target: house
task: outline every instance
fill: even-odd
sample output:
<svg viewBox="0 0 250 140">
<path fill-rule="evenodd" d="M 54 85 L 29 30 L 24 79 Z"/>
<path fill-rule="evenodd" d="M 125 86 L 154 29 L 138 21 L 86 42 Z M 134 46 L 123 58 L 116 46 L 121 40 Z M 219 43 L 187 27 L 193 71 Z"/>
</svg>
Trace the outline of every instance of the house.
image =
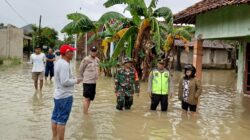
<svg viewBox="0 0 250 140">
<path fill-rule="evenodd" d="M 196 28 L 195 36 L 196 40 L 194 44 L 194 50 L 193 63 L 197 69 L 197 77 L 201 79 L 202 73 L 202 59 L 203 49 L 202 45 L 205 40 L 224 40 L 228 39 L 232 40 L 236 40 L 240 42 L 238 57 L 237 90 L 238 92 L 243 93 L 250 94 L 250 63 L 248 63 L 250 60 L 250 0 L 203 0 L 174 15 L 174 24 L 195 24 Z"/>
<path fill-rule="evenodd" d="M 231 69 L 235 68 L 236 56 L 236 50 L 233 46 L 228 43 L 223 42 L 225 41 L 215 40 L 204 40 L 203 43 L 202 48 L 203 46 L 202 64 L 202 68 L 208 69 L 212 68 L 213 69 Z M 176 47 L 181 47 L 183 51 L 181 51 L 180 60 L 180 61 L 182 65 L 186 64 L 190 63 L 189 64 L 193 62 L 193 51 L 194 43 L 195 41 L 193 40 L 187 44 L 189 47 L 189 53 L 187 53 L 184 49 L 185 44 L 181 41 L 176 39 L 174 43 Z"/>
<path fill-rule="evenodd" d="M 23 43 L 24 35 L 23 30 L 16 27 L 12 25 L 6 25 L 8 26 L 3 26 L 0 30 L 0 57 L 7 58 L 18 58 L 22 59 L 23 57 Z"/>
</svg>

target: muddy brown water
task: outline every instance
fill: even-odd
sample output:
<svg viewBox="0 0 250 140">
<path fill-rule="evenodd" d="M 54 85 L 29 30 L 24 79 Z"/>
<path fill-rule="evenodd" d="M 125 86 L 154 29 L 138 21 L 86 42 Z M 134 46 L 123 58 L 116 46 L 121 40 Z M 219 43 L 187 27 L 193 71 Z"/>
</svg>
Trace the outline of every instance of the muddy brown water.
<svg viewBox="0 0 250 140">
<path fill-rule="evenodd" d="M 70 140 L 211 140 L 225 140 L 236 140 L 234 139 L 248 140 L 250 136 L 250 98 L 236 93 L 235 90 L 236 76 L 234 71 L 210 70 L 203 71 L 203 92 L 198 111 L 199 115 L 197 117 L 183 116 L 180 103 L 176 95 L 170 100 L 168 112 L 164 113 L 157 111 L 149 111 L 149 107 L 150 101 L 146 93 L 147 83 L 141 83 L 141 94 L 139 97 L 135 96 L 132 110 L 119 112 L 115 110 L 116 99 L 113 93 L 114 89 L 113 79 L 101 76 L 97 85 L 97 96 L 90 109 L 90 115 L 85 117 L 82 113 L 82 85 L 77 85 L 75 89 L 73 107 L 66 129 L 65 139 Z M 49 140 L 51 137 L 50 119 L 53 106 L 53 97 L 54 83 L 45 83 L 43 91 L 35 94 L 31 77 L 31 66 L 24 64 L 13 68 L 11 68 L 6 71 L 0 72 L 0 108 L 1 112 L 0 119 L 0 140 Z M 181 76 L 181 73 L 174 73 L 174 88 L 177 89 L 177 82 Z"/>
</svg>

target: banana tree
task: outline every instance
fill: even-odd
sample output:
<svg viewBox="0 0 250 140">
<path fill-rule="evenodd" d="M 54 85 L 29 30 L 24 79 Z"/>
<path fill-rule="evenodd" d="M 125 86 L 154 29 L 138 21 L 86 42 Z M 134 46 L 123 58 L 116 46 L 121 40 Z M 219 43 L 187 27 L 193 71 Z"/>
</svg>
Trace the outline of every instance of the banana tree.
<svg viewBox="0 0 250 140">
<path fill-rule="evenodd" d="M 119 20 L 119 19 L 123 19 L 125 18 L 122 14 L 115 12 L 111 12 L 113 11 L 109 12 L 108 12 L 102 15 L 99 20 L 94 22 L 95 21 L 90 20 L 86 15 L 79 13 L 72 13 L 67 15 L 67 18 L 72 21 L 64 27 L 61 31 L 62 33 L 66 33 L 71 35 L 73 34 L 77 34 L 79 38 L 77 39 L 82 39 L 83 36 L 88 32 L 94 32 L 97 36 L 101 34 L 99 32 L 98 34 L 98 29 L 104 25 L 104 24 L 109 22 L 110 21 L 114 19 Z M 103 32 L 102 34 L 104 34 Z M 79 52 L 81 52 L 80 50 Z"/>
<path fill-rule="evenodd" d="M 149 6 L 146 5 L 144 0 L 107 0 L 104 4 L 105 7 L 110 7 L 119 4 L 124 4 L 128 6 L 124 9 L 129 11 L 132 16 L 132 20 L 135 26 L 131 26 L 124 34 L 116 46 L 116 49 L 113 56 L 114 59 L 124 50 L 126 45 L 123 44 L 126 42 L 130 42 L 127 44 L 131 44 L 132 49 L 132 56 L 136 63 L 136 68 L 142 80 L 146 80 L 149 73 L 149 69 L 153 66 L 152 60 L 159 57 L 161 53 L 164 44 L 162 41 L 164 40 L 161 35 L 162 26 L 160 26 L 160 22 L 157 18 L 163 18 L 162 23 L 172 28 L 173 24 L 173 16 L 171 10 L 167 7 L 163 7 L 156 9 L 156 5 L 159 0 L 151 0 Z M 135 40 L 131 39 L 135 36 Z M 153 51 L 151 50 L 155 50 L 155 54 Z"/>
<path fill-rule="evenodd" d="M 169 63 L 169 58 L 168 60 L 171 51 L 173 52 L 172 55 L 177 55 L 176 67 L 175 68 L 176 70 L 181 71 L 181 64 L 180 60 L 181 54 L 181 48 L 179 47 L 175 47 L 174 41 L 177 39 L 177 40 L 181 40 L 185 45 L 184 46 L 186 52 L 187 52 L 188 54 L 189 50 L 188 42 L 192 40 L 191 39 L 193 35 L 195 30 L 194 27 L 188 26 L 185 26 L 181 27 L 175 27 L 170 31 L 166 30 L 167 33 L 166 38 L 167 39 L 163 47 L 163 49 L 167 55 L 166 55 L 165 59 L 167 60 L 164 62 Z"/>
</svg>

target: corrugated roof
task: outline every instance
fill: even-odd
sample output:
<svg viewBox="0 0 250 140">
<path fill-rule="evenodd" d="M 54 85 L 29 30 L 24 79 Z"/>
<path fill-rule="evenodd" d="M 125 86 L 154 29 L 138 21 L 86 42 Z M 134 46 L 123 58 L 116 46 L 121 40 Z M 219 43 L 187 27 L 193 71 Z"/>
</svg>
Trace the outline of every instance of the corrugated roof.
<svg viewBox="0 0 250 140">
<path fill-rule="evenodd" d="M 236 5 L 250 3 L 250 0 L 203 0 L 186 9 L 174 15 L 174 23 L 179 24 L 195 24 L 195 22 L 196 16 L 202 13 L 204 13 L 211 10 L 220 8 L 225 6 L 232 5 Z"/>
<path fill-rule="evenodd" d="M 209 48 L 224 49 L 228 49 L 233 48 L 233 46 L 224 42 L 225 41 L 219 40 L 204 40 L 203 43 L 203 48 Z M 183 42 L 179 40 L 175 40 L 175 46 L 184 46 L 184 43 Z M 193 40 L 187 44 L 189 45 L 187 46 L 193 47 L 194 45 L 194 40 Z"/>
</svg>

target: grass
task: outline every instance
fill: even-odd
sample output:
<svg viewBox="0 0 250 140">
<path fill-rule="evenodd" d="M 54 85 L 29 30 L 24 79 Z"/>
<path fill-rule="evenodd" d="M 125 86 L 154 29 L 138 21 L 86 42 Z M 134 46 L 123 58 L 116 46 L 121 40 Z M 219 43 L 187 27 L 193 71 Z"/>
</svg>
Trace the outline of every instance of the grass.
<svg viewBox="0 0 250 140">
<path fill-rule="evenodd" d="M 21 59 L 19 58 L 0 58 L 0 71 L 2 71 L 7 70 L 7 69 L 17 65 L 21 64 Z"/>
</svg>

